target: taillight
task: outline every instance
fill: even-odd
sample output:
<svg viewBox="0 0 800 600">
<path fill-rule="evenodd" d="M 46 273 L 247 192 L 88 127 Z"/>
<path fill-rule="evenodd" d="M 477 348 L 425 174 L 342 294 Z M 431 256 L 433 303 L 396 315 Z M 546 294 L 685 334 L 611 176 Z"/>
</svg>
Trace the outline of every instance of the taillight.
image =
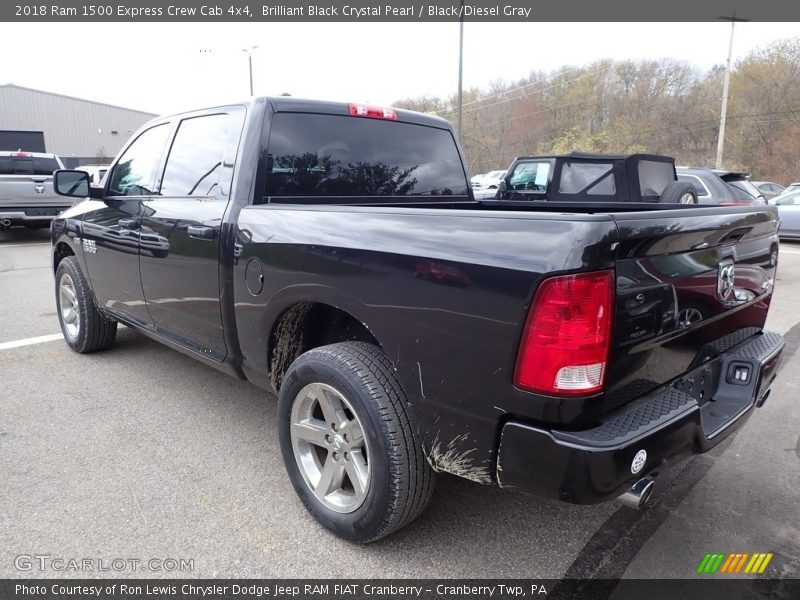
<svg viewBox="0 0 800 600">
<path fill-rule="evenodd" d="M 611 270 L 547 278 L 541 283 L 536 293 L 529 313 L 518 354 L 514 383 L 521 388 L 550 395 L 565 396 L 581 396 L 598 392 L 604 388 L 611 334 L 614 291 L 614 278 Z"/>
<path fill-rule="evenodd" d="M 355 116 L 373 118 L 392 120 L 397 120 L 397 114 L 394 109 L 381 107 L 356 104 L 349 104 L 349 111 L 351 116 Z"/>
</svg>

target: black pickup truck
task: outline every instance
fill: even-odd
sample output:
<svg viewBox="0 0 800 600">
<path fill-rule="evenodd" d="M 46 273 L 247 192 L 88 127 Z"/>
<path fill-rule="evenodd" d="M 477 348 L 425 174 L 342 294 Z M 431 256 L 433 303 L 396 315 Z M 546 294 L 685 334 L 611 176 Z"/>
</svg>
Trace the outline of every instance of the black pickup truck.
<svg viewBox="0 0 800 600">
<path fill-rule="evenodd" d="M 81 354 L 110 348 L 119 322 L 218 369 L 278 394 L 279 436 L 287 472 L 301 500 L 318 522 L 345 538 L 366 543 L 408 524 L 423 510 L 432 493 L 435 471 L 575 503 L 595 503 L 620 497 L 637 505 L 648 499 L 654 478 L 670 465 L 710 448 L 737 429 L 768 397 L 784 345 L 781 336 L 763 331 L 774 284 L 778 218 L 773 207 L 708 207 L 673 204 L 613 204 L 602 210 L 567 204 L 475 202 L 461 152 L 447 121 L 408 111 L 280 97 L 159 118 L 137 132 L 112 165 L 103 187 L 92 186 L 82 171 L 57 171 L 55 189 L 79 200 L 52 223 L 52 253 L 58 314 L 67 344 Z"/>
</svg>

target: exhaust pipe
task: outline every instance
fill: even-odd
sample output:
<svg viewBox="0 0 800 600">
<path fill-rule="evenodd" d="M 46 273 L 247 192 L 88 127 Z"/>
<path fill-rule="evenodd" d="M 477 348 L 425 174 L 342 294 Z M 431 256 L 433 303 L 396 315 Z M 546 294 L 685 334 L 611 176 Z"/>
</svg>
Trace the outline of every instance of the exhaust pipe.
<svg viewBox="0 0 800 600">
<path fill-rule="evenodd" d="M 7 218 L 2 218 L 4 219 L 0 219 L 0 229 L 4 230 L 10 228 L 11 226 L 11 220 Z"/>
<path fill-rule="evenodd" d="M 640 509 L 646 505 L 650 499 L 654 488 L 654 480 L 647 478 L 643 478 L 638 481 L 626 492 L 620 495 L 617 499 L 620 503 L 631 508 Z"/>
</svg>

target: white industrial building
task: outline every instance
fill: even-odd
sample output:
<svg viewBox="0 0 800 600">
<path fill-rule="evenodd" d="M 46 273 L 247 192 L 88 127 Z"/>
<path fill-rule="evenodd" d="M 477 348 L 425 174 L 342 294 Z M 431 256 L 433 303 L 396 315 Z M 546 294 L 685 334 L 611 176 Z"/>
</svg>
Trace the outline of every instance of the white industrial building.
<svg viewBox="0 0 800 600">
<path fill-rule="evenodd" d="M 102 164 L 110 162 L 129 138 L 132 133 L 156 115 L 142 111 L 129 109 L 93 101 L 9 84 L 0 85 L 0 131 L 43 131 L 46 151 L 59 155 L 67 167 L 74 167 L 84 164 Z"/>
</svg>

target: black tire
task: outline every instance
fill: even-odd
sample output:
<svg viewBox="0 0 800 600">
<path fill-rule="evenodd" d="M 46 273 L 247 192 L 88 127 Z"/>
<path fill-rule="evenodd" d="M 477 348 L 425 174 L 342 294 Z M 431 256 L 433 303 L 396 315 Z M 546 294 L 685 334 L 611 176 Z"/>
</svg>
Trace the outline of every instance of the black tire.
<svg viewBox="0 0 800 600">
<path fill-rule="evenodd" d="M 686 182 L 678 181 L 673 181 L 663 191 L 659 199 L 659 203 L 686 204 L 698 204 L 698 196 L 692 185 Z"/>
<path fill-rule="evenodd" d="M 422 446 L 414 432 L 407 413 L 406 399 L 393 367 L 382 351 L 374 345 L 360 342 L 344 342 L 312 349 L 296 359 L 288 369 L 280 389 L 278 409 L 280 443 L 285 466 L 295 490 L 305 507 L 319 523 L 340 537 L 350 541 L 368 543 L 386 536 L 410 523 L 424 510 L 433 492 L 434 474 L 424 455 Z M 294 450 L 291 431 L 293 405 L 303 401 L 303 391 L 314 384 L 323 384 L 341 393 L 363 431 L 369 463 L 369 481 L 362 504 L 345 513 L 332 510 L 319 499 L 305 479 Z M 325 458 L 318 458 L 317 467 L 336 453 L 319 447 Z"/>
<path fill-rule="evenodd" d="M 79 353 L 89 353 L 108 349 L 112 344 L 115 338 L 117 329 L 117 323 L 106 318 L 97 308 L 92 293 L 75 257 L 70 256 L 65 258 L 60 262 L 56 271 L 56 296 L 57 312 L 61 329 L 67 344 L 70 348 Z M 62 292 L 62 284 L 68 281 L 71 282 L 71 289 L 74 294 L 77 310 L 73 307 L 77 315 L 77 326 L 73 327 L 66 320 L 64 307 L 69 311 L 69 307 L 64 303 L 69 300 L 66 290 Z"/>
</svg>

